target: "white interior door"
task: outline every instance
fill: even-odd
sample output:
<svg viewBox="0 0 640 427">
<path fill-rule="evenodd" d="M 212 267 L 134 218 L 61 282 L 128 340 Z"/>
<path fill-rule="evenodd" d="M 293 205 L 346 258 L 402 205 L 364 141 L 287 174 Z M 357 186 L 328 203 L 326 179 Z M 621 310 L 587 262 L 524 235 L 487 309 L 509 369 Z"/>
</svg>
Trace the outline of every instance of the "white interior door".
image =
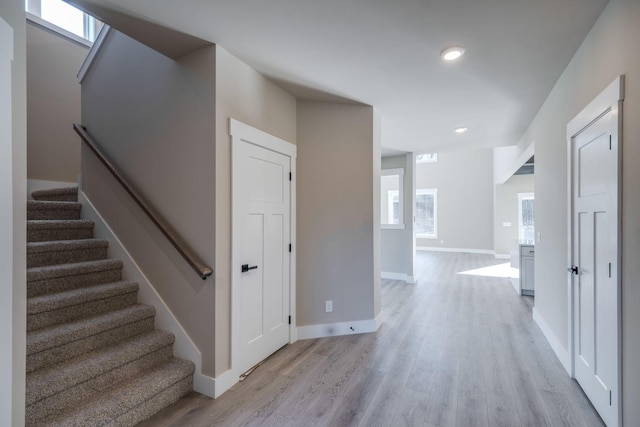
<svg viewBox="0 0 640 427">
<path fill-rule="evenodd" d="M 572 224 L 573 248 L 571 272 L 573 279 L 574 329 L 574 373 L 577 380 L 605 422 L 610 426 L 618 426 L 619 373 L 619 357 L 618 232 L 618 153 L 616 127 L 617 115 L 610 111 L 571 139 L 572 165 Z"/>
<path fill-rule="evenodd" d="M 265 133 L 255 132 L 251 135 L 233 139 L 233 263 L 233 279 L 234 316 L 238 345 L 233 357 L 234 368 L 239 374 L 246 371 L 289 342 L 290 284 L 291 183 L 290 179 L 292 159 L 290 155 L 276 151 L 278 147 L 270 147 Z"/>
</svg>

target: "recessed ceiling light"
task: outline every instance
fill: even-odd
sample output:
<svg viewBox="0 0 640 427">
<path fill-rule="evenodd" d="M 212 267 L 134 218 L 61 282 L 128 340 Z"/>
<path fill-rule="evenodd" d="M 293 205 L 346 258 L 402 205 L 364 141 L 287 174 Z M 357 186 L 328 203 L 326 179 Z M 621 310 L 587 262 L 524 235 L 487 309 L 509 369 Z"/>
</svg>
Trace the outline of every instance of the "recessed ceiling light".
<svg viewBox="0 0 640 427">
<path fill-rule="evenodd" d="M 448 61 L 448 62 L 453 61 L 459 58 L 464 54 L 465 50 L 465 49 L 459 46 L 453 46 L 443 50 L 440 55 L 443 60 Z"/>
<path fill-rule="evenodd" d="M 459 127 L 455 129 L 455 132 L 459 134 L 465 133 L 468 129 L 467 127 Z"/>
</svg>

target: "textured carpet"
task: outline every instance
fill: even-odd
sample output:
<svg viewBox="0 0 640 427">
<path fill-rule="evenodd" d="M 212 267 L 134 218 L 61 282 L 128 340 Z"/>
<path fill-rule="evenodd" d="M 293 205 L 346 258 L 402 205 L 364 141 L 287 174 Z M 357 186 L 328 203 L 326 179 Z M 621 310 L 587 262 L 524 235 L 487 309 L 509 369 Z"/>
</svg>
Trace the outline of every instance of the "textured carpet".
<svg viewBox="0 0 640 427">
<path fill-rule="evenodd" d="M 80 219 L 81 206 L 77 201 L 77 188 L 34 191 L 27 207 L 27 337 L 26 426 L 132 426 L 157 412 L 192 390 L 194 363 L 173 357 L 173 334 L 154 329 L 155 308 L 137 303 L 138 284 L 122 279 L 122 261 L 107 259 L 108 241 L 94 239 L 92 222 Z"/>
</svg>

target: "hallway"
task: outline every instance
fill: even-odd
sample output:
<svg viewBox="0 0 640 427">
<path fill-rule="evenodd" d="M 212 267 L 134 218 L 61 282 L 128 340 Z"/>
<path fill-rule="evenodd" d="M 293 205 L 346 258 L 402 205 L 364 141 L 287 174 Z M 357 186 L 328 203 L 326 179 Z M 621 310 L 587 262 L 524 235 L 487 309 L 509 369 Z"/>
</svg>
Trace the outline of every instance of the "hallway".
<svg viewBox="0 0 640 427">
<path fill-rule="evenodd" d="M 145 426 L 222 426 L 249 425 L 294 426 L 311 425 L 334 426 L 358 425 L 367 426 L 600 426 L 604 425 L 576 382 L 570 379 L 532 319 L 533 298 L 517 296 L 508 278 L 469 274 L 471 270 L 504 263 L 488 255 L 430 252 L 417 252 L 418 277 L 415 285 L 383 279 L 382 292 L 385 321 L 377 333 L 299 341 L 277 352 L 247 378 L 215 401 L 194 392 L 140 425 Z"/>
</svg>

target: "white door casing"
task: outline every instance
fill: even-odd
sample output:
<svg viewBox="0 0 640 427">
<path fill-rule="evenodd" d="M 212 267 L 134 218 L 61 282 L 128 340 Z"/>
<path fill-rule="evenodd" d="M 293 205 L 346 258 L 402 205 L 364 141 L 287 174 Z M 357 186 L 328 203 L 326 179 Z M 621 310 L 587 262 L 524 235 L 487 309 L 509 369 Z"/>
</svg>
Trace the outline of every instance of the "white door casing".
<svg viewBox="0 0 640 427">
<path fill-rule="evenodd" d="M 293 324 L 289 319 L 294 317 L 295 294 L 294 267 L 295 193 L 293 185 L 296 149 L 294 145 L 235 120 L 230 119 L 230 130 L 232 141 L 232 348 L 231 357 L 233 374 L 236 378 L 286 344 L 295 340 Z"/>
<path fill-rule="evenodd" d="M 15 369 L 14 334 L 24 333 L 14 321 L 14 288 L 13 261 L 14 243 L 13 182 L 13 145 L 12 122 L 12 64 L 14 51 L 13 28 L 0 17 L 0 198 L 3 202 L 0 209 L 0 340 L 4 346 L 0 352 L 0 425 L 11 425 L 14 414 L 13 407 L 16 401 L 12 396 L 16 389 L 13 369 Z"/>
<path fill-rule="evenodd" d="M 569 199 L 569 312 L 571 363 L 571 371 L 605 422 L 610 427 L 621 425 L 621 247 L 620 185 L 621 145 L 620 141 L 621 105 L 623 97 L 623 78 L 619 77 L 568 125 Z"/>
</svg>

